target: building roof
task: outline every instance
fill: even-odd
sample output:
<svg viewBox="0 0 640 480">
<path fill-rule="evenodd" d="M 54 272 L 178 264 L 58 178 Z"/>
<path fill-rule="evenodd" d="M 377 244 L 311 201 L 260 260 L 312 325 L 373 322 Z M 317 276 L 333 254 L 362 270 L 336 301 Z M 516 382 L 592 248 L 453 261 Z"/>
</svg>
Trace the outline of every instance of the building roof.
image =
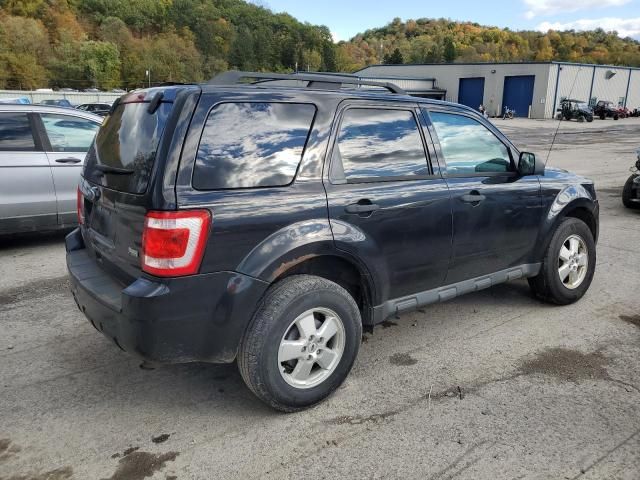
<svg viewBox="0 0 640 480">
<path fill-rule="evenodd" d="M 602 64 L 596 64 L 578 63 L 558 61 L 551 61 L 547 62 L 537 61 L 523 61 L 519 62 L 471 62 L 449 63 L 422 63 L 400 64 L 372 64 L 352 73 L 356 74 L 372 67 L 394 67 L 417 66 L 456 66 L 477 65 L 481 66 L 498 65 L 526 65 L 530 64 L 537 65 L 551 65 L 555 64 L 560 65 L 570 65 L 609 68 L 620 68 L 630 70 L 640 70 L 640 67 L 636 67 Z"/>
</svg>

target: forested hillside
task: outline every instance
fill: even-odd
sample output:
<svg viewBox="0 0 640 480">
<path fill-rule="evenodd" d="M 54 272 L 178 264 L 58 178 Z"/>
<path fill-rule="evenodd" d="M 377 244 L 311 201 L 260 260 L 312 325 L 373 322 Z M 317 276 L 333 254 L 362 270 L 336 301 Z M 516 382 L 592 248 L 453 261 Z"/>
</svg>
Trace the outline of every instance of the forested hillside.
<svg viewBox="0 0 640 480">
<path fill-rule="evenodd" d="M 640 66 L 640 42 L 598 30 L 591 32 L 519 32 L 442 19 L 394 20 L 385 27 L 366 31 L 347 42 L 333 43 L 329 28 L 300 22 L 287 14 L 275 14 L 266 8 L 239 0 L 0 0 L 0 88 L 74 87 L 133 88 L 147 84 L 146 70 L 150 71 L 151 83 L 201 81 L 229 68 L 253 70 L 292 71 L 297 66 L 305 70 L 353 71 L 372 63 L 425 63 L 429 62 L 559 60 Z"/>
<path fill-rule="evenodd" d="M 303 23 L 286 14 L 274 14 L 267 9 L 239 0 L 0 0 L 0 87 L 30 88 L 50 85 L 79 88 L 95 86 L 104 89 L 116 87 L 131 88 L 146 84 L 145 70 L 150 70 L 152 83 L 171 81 L 200 81 L 231 67 L 253 70 L 291 71 L 297 63 L 301 69 L 335 70 L 335 48 L 328 29 Z"/>
<path fill-rule="evenodd" d="M 600 30 L 581 32 L 570 31 L 562 32 L 513 31 L 466 22 L 455 22 L 444 19 L 420 19 L 403 22 L 399 19 L 395 19 L 385 27 L 365 31 L 340 48 L 338 55 L 340 61 L 352 61 L 350 67 L 354 68 L 373 63 L 420 63 L 459 62 L 517 61 L 549 61 L 553 60 L 575 62 L 640 66 L 640 42 L 630 38 L 622 39 L 618 35 Z"/>
</svg>

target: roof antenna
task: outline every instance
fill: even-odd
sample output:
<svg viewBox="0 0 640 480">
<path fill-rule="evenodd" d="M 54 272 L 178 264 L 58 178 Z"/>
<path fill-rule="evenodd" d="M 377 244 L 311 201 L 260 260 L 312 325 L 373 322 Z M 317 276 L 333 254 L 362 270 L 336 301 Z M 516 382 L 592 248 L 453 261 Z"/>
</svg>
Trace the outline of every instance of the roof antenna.
<svg viewBox="0 0 640 480">
<path fill-rule="evenodd" d="M 558 120 L 558 124 L 554 133 L 551 145 L 550 145 L 545 162 L 545 168 L 549 160 L 550 155 L 555 143 L 558 132 L 562 123 L 562 117 Z M 577 71 L 572 84 L 569 94 L 566 98 L 572 98 L 572 93 L 574 88 L 579 74 L 582 69 L 581 65 Z M 556 118 L 556 112 L 552 112 L 552 118 Z M 560 82 L 560 75 L 557 75 L 557 82 Z M 559 63 L 557 68 L 561 69 L 562 67 Z M 558 85 L 556 85 L 556 93 L 558 90 Z M 590 102 L 589 98 L 586 102 Z"/>
</svg>

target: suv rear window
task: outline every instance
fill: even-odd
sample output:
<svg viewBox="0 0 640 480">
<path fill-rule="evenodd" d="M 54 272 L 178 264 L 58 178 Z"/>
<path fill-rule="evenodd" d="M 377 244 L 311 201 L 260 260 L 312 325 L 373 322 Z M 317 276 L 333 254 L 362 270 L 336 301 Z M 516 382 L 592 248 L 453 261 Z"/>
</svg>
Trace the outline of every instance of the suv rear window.
<svg viewBox="0 0 640 480">
<path fill-rule="evenodd" d="M 316 111 L 315 106 L 308 104 L 282 103 L 256 103 L 222 103 L 212 109 L 205 124 L 197 154 L 193 177 L 193 187 L 200 190 L 226 189 L 283 186 L 291 183 L 296 174 Z"/>
<path fill-rule="evenodd" d="M 85 176 L 89 181 L 100 183 L 106 187 L 116 190 L 137 194 L 143 193 L 146 189 L 154 163 L 157 149 L 173 104 L 166 102 L 161 103 L 155 112 L 148 113 L 149 102 L 143 103 L 120 103 L 109 117 L 105 120 L 96 137 L 95 142 L 89 150 L 86 160 Z M 98 165 L 120 169 L 132 170 L 131 174 L 118 174 L 104 172 L 97 168 Z"/>
</svg>

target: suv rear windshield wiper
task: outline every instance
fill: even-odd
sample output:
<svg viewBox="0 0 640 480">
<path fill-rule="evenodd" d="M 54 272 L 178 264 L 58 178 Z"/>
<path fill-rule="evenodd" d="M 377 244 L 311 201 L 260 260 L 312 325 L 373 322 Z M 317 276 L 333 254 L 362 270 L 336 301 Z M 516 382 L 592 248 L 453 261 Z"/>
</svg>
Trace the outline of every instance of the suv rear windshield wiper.
<svg viewBox="0 0 640 480">
<path fill-rule="evenodd" d="M 135 173 L 135 169 L 122 168 L 114 167 L 107 165 L 95 165 L 95 169 L 103 173 L 106 173 L 120 175 L 127 175 Z"/>
</svg>

